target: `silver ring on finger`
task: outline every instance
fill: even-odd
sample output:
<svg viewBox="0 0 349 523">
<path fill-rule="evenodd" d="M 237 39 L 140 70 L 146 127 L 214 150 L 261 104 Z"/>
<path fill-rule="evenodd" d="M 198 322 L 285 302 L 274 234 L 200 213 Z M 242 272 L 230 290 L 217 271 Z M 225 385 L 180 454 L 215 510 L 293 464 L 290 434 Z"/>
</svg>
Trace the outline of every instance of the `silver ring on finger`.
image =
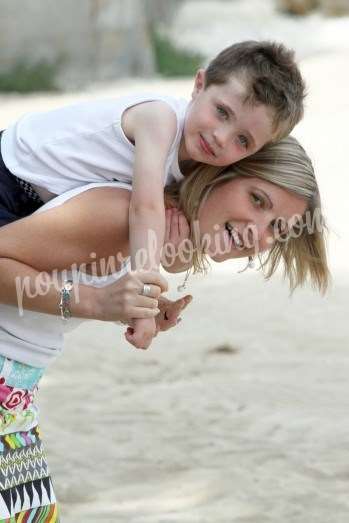
<svg viewBox="0 0 349 523">
<path fill-rule="evenodd" d="M 141 295 L 145 296 L 149 296 L 151 293 L 151 286 L 148 284 L 144 284 L 143 287 L 141 294 Z"/>
</svg>

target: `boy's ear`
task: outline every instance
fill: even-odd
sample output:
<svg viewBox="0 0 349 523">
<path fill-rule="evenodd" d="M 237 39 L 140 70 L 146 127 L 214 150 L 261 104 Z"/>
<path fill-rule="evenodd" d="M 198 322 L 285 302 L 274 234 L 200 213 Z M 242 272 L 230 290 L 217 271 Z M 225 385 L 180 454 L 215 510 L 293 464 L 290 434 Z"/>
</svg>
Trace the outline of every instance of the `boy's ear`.
<svg viewBox="0 0 349 523">
<path fill-rule="evenodd" d="M 194 99 L 198 93 L 202 91 L 205 87 L 205 73 L 206 75 L 205 69 L 199 69 L 196 74 L 194 82 L 194 86 L 192 94 L 192 98 Z"/>
</svg>

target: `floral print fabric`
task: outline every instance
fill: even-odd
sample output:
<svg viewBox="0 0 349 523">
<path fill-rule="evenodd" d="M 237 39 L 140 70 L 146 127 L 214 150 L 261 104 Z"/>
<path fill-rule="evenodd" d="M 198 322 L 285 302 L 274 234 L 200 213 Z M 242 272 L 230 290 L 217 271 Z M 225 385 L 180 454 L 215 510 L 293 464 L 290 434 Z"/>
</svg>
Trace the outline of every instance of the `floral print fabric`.
<svg viewBox="0 0 349 523">
<path fill-rule="evenodd" d="M 28 431 L 38 424 L 38 409 L 34 404 L 34 399 L 38 388 L 37 384 L 43 373 L 44 369 L 31 367 L 4 357 L 0 355 L 0 435 L 21 431 Z"/>
<path fill-rule="evenodd" d="M 38 426 L 38 410 L 34 402 L 35 396 L 38 389 L 38 384 L 44 369 L 32 367 L 0 356 L 0 523 L 29 522 L 55 523 L 59 522 L 56 500 Z"/>
<path fill-rule="evenodd" d="M 7 385 L 21 389 L 26 389 L 30 390 L 36 387 L 44 372 L 45 368 L 40 368 L 34 367 L 12 360 L 0 355 L 0 376 L 4 377 Z"/>
</svg>

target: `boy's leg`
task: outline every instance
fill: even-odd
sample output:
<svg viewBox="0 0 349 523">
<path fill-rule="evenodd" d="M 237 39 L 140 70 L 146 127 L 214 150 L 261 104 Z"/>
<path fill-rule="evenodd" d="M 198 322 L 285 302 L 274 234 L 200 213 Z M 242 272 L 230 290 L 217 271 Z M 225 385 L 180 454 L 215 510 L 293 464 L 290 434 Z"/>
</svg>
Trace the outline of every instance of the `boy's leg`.
<svg viewBox="0 0 349 523">
<path fill-rule="evenodd" d="M 11 223 L 11 222 L 16 220 L 19 219 L 18 216 L 15 215 L 10 212 L 5 208 L 3 208 L 0 204 L 0 227 L 2 227 L 4 225 Z"/>
<path fill-rule="evenodd" d="M 22 218 L 31 214 L 40 207 L 43 203 L 30 184 L 19 179 L 8 170 L 2 158 L 1 151 L 1 136 L 2 132 L 0 132 L 0 227 L 18 219 Z"/>
</svg>

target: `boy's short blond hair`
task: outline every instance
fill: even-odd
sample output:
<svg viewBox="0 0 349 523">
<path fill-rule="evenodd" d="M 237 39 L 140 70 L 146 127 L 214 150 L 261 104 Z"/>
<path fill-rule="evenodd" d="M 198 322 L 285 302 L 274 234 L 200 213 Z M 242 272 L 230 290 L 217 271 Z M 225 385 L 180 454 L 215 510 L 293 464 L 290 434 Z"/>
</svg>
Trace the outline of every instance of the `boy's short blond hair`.
<svg viewBox="0 0 349 523">
<path fill-rule="evenodd" d="M 305 96 L 305 84 L 294 58 L 294 52 L 282 44 L 268 41 L 246 41 L 234 44 L 220 52 L 209 64 L 206 69 L 205 82 L 205 88 L 215 84 L 223 84 L 233 75 L 242 79 L 247 89 L 246 101 L 255 104 L 263 104 L 273 110 L 274 116 L 274 135 L 273 140 L 277 140 L 289 134 L 297 123 L 302 119 L 304 111 L 303 103 Z"/>
</svg>

